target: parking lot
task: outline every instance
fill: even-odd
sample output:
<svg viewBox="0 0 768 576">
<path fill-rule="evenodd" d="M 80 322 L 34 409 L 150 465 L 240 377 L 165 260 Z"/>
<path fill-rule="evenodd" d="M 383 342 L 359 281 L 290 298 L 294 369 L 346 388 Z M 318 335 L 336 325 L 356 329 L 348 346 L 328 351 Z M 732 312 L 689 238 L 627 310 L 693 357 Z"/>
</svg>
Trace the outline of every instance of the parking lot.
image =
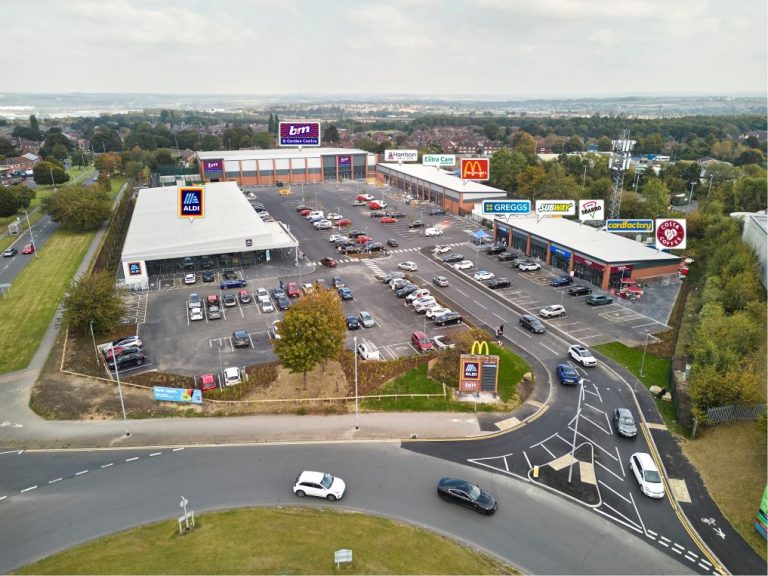
<svg viewBox="0 0 768 576">
<path fill-rule="evenodd" d="M 568 287 L 552 288 L 548 282 L 562 271 L 541 270 L 522 273 L 469 242 L 472 233 L 480 229 L 478 224 L 453 215 L 429 215 L 430 206 L 407 206 L 401 193 L 387 188 L 352 182 L 344 184 L 316 184 L 293 188 L 291 195 L 281 196 L 275 188 L 254 188 L 253 193 L 274 218 L 287 224 L 300 243 L 298 266 L 295 251 L 276 251 L 268 262 L 235 270 L 251 294 L 264 287 L 269 293 L 280 285 L 313 283 L 322 278 L 330 285 L 332 276 L 340 276 L 353 293 L 353 298 L 343 302 L 345 315 L 356 315 L 364 310 L 374 315 L 374 327 L 348 331 L 347 348 L 352 348 L 353 337 L 376 344 L 385 360 L 417 353 L 409 342 L 412 331 L 425 330 L 430 337 L 443 330 L 412 311 L 374 276 L 395 270 L 399 261 L 415 261 L 419 269 L 410 276 L 437 295 L 438 301 L 489 328 L 503 323 L 514 327 L 519 314 L 512 305 L 535 315 L 542 306 L 562 303 L 568 312 L 565 316 L 544 320 L 544 324 L 555 325 L 572 335 L 573 340 L 590 344 L 636 336 L 640 341 L 645 333 L 665 329 L 663 323 L 640 314 L 621 302 L 595 308 L 584 305 L 585 297 L 567 296 Z M 282 317 L 283 311 L 263 312 L 255 301 L 245 304 L 236 299 L 233 306 L 221 306 L 221 319 L 190 320 L 188 296 L 196 292 L 203 300 L 215 293 L 222 302 L 227 291 L 236 296 L 239 289 L 222 290 L 218 287 L 222 277 L 218 269 L 213 282 L 203 283 L 199 273 L 193 285 L 184 284 L 183 275 L 152 278 L 150 292 L 129 295 L 125 319 L 136 321 L 152 359 L 152 368 L 186 374 L 216 373 L 229 366 L 243 366 L 273 360 L 273 323 Z M 353 228 L 381 244 L 393 239 L 398 246 L 369 255 L 342 255 L 329 240 L 330 234 L 348 234 Z M 299 204 L 338 214 L 352 221 L 350 226 L 318 231 L 296 210 Z M 366 192 L 387 203 L 385 210 L 403 213 L 393 223 L 382 223 L 366 205 L 352 206 L 357 196 Z M 467 271 L 457 271 L 429 252 L 436 244 L 447 245 L 473 263 Z M 511 278 L 511 287 L 493 291 L 472 276 L 480 269 Z M 231 338 L 235 330 L 247 331 L 250 346 L 236 349 Z M 431 285 L 431 278 L 439 273 L 449 276 L 450 285 L 441 289 Z M 438 226 L 444 233 L 439 237 L 425 237 L 424 229 Z M 338 264 L 334 269 L 321 265 L 322 258 L 334 257 Z M 411 227 L 419 219 L 425 227 Z"/>
</svg>

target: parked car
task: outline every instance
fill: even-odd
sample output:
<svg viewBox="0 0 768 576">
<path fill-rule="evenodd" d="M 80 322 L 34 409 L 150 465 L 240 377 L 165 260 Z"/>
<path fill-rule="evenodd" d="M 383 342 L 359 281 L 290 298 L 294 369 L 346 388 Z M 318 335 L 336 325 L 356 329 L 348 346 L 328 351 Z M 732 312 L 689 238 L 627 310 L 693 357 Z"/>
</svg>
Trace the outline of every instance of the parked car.
<svg viewBox="0 0 768 576">
<path fill-rule="evenodd" d="M 111 371 L 120 370 L 133 366 L 140 366 L 144 364 L 146 358 L 142 350 L 137 348 L 132 348 L 122 354 L 107 360 L 107 365 Z"/>
<path fill-rule="evenodd" d="M 355 200 L 352 202 L 352 206 L 364 206 L 368 203 L 366 201 L 362 200 Z"/>
<path fill-rule="evenodd" d="M 630 410 L 625 408 L 616 408 L 613 412 L 613 425 L 615 430 L 618 435 L 630 438 L 635 438 L 637 434 L 637 429 L 635 421 Z"/>
<path fill-rule="evenodd" d="M 338 220 L 336 224 L 339 227 L 343 227 L 350 226 L 352 223 L 351 219 L 343 218 L 339 220 Z"/>
<path fill-rule="evenodd" d="M 22 254 L 31 254 L 35 252 L 35 247 L 33 243 L 29 243 L 24 246 L 21 251 Z"/>
<path fill-rule="evenodd" d="M 280 296 L 284 296 L 286 295 L 285 290 L 279 287 L 277 287 L 272 290 L 272 294 L 273 298 L 277 299 Z M 257 292 L 258 294 L 258 289 Z"/>
<path fill-rule="evenodd" d="M 359 235 L 355 238 L 355 242 L 358 244 L 366 244 L 372 241 L 372 238 L 364 234 L 363 235 Z"/>
<path fill-rule="evenodd" d="M 487 271 L 478 271 L 473 276 L 475 280 L 482 281 L 492 280 L 495 276 L 496 275 L 491 272 Z"/>
<path fill-rule="evenodd" d="M 365 311 L 361 311 L 359 314 L 359 319 L 361 323 L 364 328 L 371 328 L 375 326 L 375 322 L 373 316 L 369 312 Z"/>
<path fill-rule="evenodd" d="M 433 278 L 433 283 L 437 286 L 441 287 L 445 287 L 449 286 L 449 280 L 445 276 L 439 275 L 434 277 Z"/>
<path fill-rule="evenodd" d="M 287 296 L 283 293 L 275 297 L 275 301 L 279 309 L 282 311 L 288 310 L 290 306 L 290 302 Z"/>
<path fill-rule="evenodd" d="M 434 227 L 430 228 L 426 228 L 424 232 L 424 236 L 427 237 L 442 236 L 444 233 L 442 229 Z M 412 223 L 416 225 L 416 222 Z M 412 226 L 410 227 L 414 227 L 416 226 Z"/>
<path fill-rule="evenodd" d="M 189 308 L 189 315 L 190 321 L 200 321 L 204 319 L 204 315 L 201 307 L 196 308 Z"/>
<path fill-rule="evenodd" d="M 346 321 L 347 327 L 350 330 L 355 330 L 360 328 L 360 322 L 358 317 L 356 316 L 351 315 L 346 317 Z"/>
<path fill-rule="evenodd" d="M 213 271 L 211 270 L 204 270 L 201 277 L 204 283 L 209 283 L 214 281 L 215 279 L 215 275 Z"/>
<path fill-rule="evenodd" d="M 419 289 L 419 287 L 415 285 L 410 283 L 406 283 L 399 288 L 395 290 L 396 297 L 401 298 L 405 298 L 413 292 Z"/>
<path fill-rule="evenodd" d="M 346 486 L 344 481 L 327 473 L 308 471 L 302 471 L 296 478 L 293 488 L 293 492 L 299 497 L 312 496 L 326 499 L 329 501 L 334 501 L 342 498 L 344 494 Z"/>
<path fill-rule="evenodd" d="M 413 229 L 425 227 L 425 223 L 420 220 L 416 220 L 412 222 L 411 222 L 408 227 L 409 229 Z"/>
<path fill-rule="evenodd" d="M 432 254 L 437 256 L 442 254 L 446 254 L 452 251 L 451 246 L 436 245 L 434 249 L 432 250 Z"/>
<path fill-rule="evenodd" d="M 332 212 L 327 215 L 326 218 L 332 222 L 337 221 L 343 218 L 344 217 L 340 214 Z"/>
<path fill-rule="evenodd" d="M 193 273 L 189 273 L 184 275 L 184 284 L 187 285 L 191 285 L 196 283 L 197 279 L 196 280 L 196 275 Z"/>
<path fill-rule="evenodd" d="M 429 309 L 437 304 L 435 298 L 430 296 L 416 300 L 412 304 L 414 311 L 419 314 L 425 313 Z"/>
<path fill-rule="evenodd" d="M 327 290 L 329 287 L 327 282 L 324 278 L 320 278 L 315 281 L 315 285 L 318 290 Z"/>
<path fill-rule="evenodd" d="M 659 499 L 664 497 L 665 494 L 664 485 L 659 471 L 650 455 L 646 453 L 635 453 L 630 457 L 629 468 L 633 473 L 643 493 L 650 497 Z"/>
<path fill-rule="evenodd" d="M 384 246 L 382 243 L 376 242 L 369 242 L 362 246 L 362 248 L 367 252 L 377 252 L 383 250 Z"/>
<path fill-rule="evenodd" d="M 505 251 L 504 251 L 497 255 L 497 260 L 502 262 L 511 261 L 517 258 L 518 258 L 513 252 Z"/>
<path fill-rule="evenodd" d="M 390 238 L 392 239 L 388 239 L 386 243 L 388 247 L 398 247 L 399 245 L 397 240 Z"/>
<path fill-rule="evenodd" d="M 314 223 L 314 225 L 315 229 L 320 230 L 326 230 L 330 229 L 334 227 L 334 225 L 331 221 L 327 220 L 321 220 L 321 221 Z"/>
<path fill-rule="evenodd" d="M 18 250 L 15 248 L 7 248 L 3 253 L 3 257 L 12 257 L 18 254 Z"/>
<path fill-rule="evenodd" d="M 569 276 L 560 276 L 550 281 L 550 286 L 556 287 L 560 287 L 569 285 L 573 283 L 573 279 Z"/>
<path fill-rule="evenodd" d="M 202 308 L 202 301 L 198 293 L 191 293 L 188 298 L 188 308 L 192 309 L 197 308 Z"/>
<path fill-rule="evenodd" d="M 434 305 L 426 310 L 425 314 L 427 318 L 431 319 L 442 314 L 446 312 L 450 312 L 450 310 L 441 306 L 435 303 Z"/>
<path fill-rule="evenodd" d="M 229 367 L 224 370 L 224 382 L 225 386 L 230 386 L 238 384 L 242 381 L 242 377 L 241 370 L 237 367 Z"/>
<path fill-rule="evenodd" d="M 395 218 L 386 216 L 385 217 L 381 217 L 379 221 L 381 223 L 390 224 L 398 222 Z"/>
<path fill-rule="evenodd" d="M 485 248 L 486 254 L 491 255 L 497 255 L 503 253 L 507 248 L 506 244 L 493 244 Z"/>
<path fill-rule="evenodd" d="M 487 285 L 489 289 L 497 289 L 509 287 L 512 285 L 509 279 L 505 277 L 501 278 L 495 278 L 490 281 Z"/>
<path fill-rule="evenodd" d="M 453 311 L 449 311 L 433 317 L 433 323 L 438 326 L 443 326 L 448 324 L 461 323 L 462 321 L 462 316 L 457 312 Z"/>
<path fill-rule="evenodd" d="M 143 350 L 143 347 L 140 345 L 131 344 L 133 345 L 115 346 L 110 347 L 105 350 L 105 357 L 108 361 L 115 357 L 119 357 L 123 355 L 123 354 L 132 353 Z"/>
<path fill-rule="evenodd" d="M 242 288 L 247 286 L 247 281 L 240 279 L 224 279 L 220 284 L 220 289 L 222 290 L 238 288 Z"/>
<path fill-rule="evenodd" d="M 203 374 L 200 378 L 199 390 L 205 391 L 217 388 L 218 385 L 215 378 L 214 374 Z"/>
<path fill-rule="evenodd" d="M 390 212 L 385 212 L 385 216 L 397 219 L 404 218 L 406 217 L 406 214 L 402 212 L 398 211 Z"/>
<path fill-rule="evenodd" d="M 429 352 L 433 350 L 433 344 L 432 342 L 423 331 L 416 331 L 411 334 L 411 343 L 418 352 L 424 353 Z"/>
<path fill-rule="evenodd" d="M 344 287 L 345 285 L 341 277 L 337 276 L 333 276 L 335 277 L 332 277 L 331 284 L 334 289 L 338 289 Z"/>
<path fill-rule="evenodd" d="M 231 280 L 237 279 L 236 271 L 232 268 L 225 268 L 223 272 L 223 275 L 224 279 Z"/>
<path fill-rule="evenodd" d="M 224 293 L 222 297 L 222 303 L 224 307 L 232 307 L 237 305 L 237 299 L 233 293 Z"/>
<path fill-rule="evenodd" d="M 519 263 L 518 268 L 522 271 L 536 271 L 541 269 L 540 264 L 529 260 Z"/>
<path fill-rule="evenodd" d="M 343 287 L 338 289 L 338 293 L 341 299 L 344 300 L 350 300 L 354 299 L 353 292 L 350 288 L 346 287 Z"/>
<path fill-rule="evenodd" d="M 455 348 L 455 344 L 445 335 L 439 335 L 432 338 L 433 343 L 436 349 L 440 350 L 444 350 L 451 349 Z"/>
<path fill-rule="evenodd" d="M 433 208 L 429 210 L 428 214 L 432 216 L 437 215 L 442 215 L 447 214 L 445 210 L 441 208 Z"/>
<path fill-rule="evenodd" d="M 235 330 L 232 335 L 232 343 L 235 348 L 250 347 L 251 345 L 251 341 L 247 332 L 243 330 Z"/>
<path fill-rule="evenodd" d="M 131 346 L 138 347 L 142 347 L 143 343 L 139 336 L 133 336 L 133 335 L 117 339 L 111 343 L 113 347 L 127 347 Z"/>
<path fill-rule="evenodd" d="M 551 318 L 565 315 L 566 311 L 564 307 L 560 305 L 551 305 L 541 309 L 538 314 L 544 318 Z"/>
<path fill-rule="evenodd" d="M 592 289 L 588 287 L 579 285 L 580 286 L 573 286 L 567 290 L 569 295 L 573 296 L 577 296 L 588 295 L 592 293 Z"/>
<path fill-rule="evenodd" d="M 556 371 L 560 382 L 563 385 L 579 384 L 580 377 L 577 371 L 569 364 L 565 363 L 562 363 L 557 365 Z"/>
<path fill-rule="evenodd" d="M 418 267 L 415 262 L 410 261 L 406 261 L 398 264 L 398 269 L 409 271 L 417 271 Z"/>
<path fill-rule="evenodd" d="M 261 311 L 264 313 L 269 313 L 274 312 L 274 306 L 269 296 L 263 296 L 258 298 Z"/>
<path fill-rule="evenodd" d="M 347 239 L 346 236 L 339 234 L 332 234 L 329 238 L 329 242 L 334 243 L 338 241 L 344 241 Z"/>
<path fill-rule="evenodd" d="M 569 356 L 575 361 L 585 367 L 593 367 L 597 365 L 597 361 L 590 351 L 585 347 L 579 344 L 576 344 L 569 347 L 568 352 Z"/>
<path fill-rule="evenodd" d="M 474 266 L 473 262 L 470 260 L 463 260 L 453 265 L 454 269 L 459 270 L 464 270 L 473 268 Z"/>
<path fill-rule="evenodd" d="M 451 478 L 441 478 L 438 483 L 437 491 L 438 495 L 442 500 L 459 504 L 488 515 L 494 514 L 498 507 L 497 499 L 489 493 L 482 490 L 477 486 L 471 483 L 461 479 Z"/>
<path fill-rule="evenodd" d="M 297 282 L 289 282 L 287 286 L 286 292 L 289 297 L 295 298 L 300 296 L 300 290 Z"/>
<path fill-rule="evenodd" d="M 309 208 L 305 208 L 299 211 L 299 215 L 305 217 L 309 216 L 309 214 L 313 211 Z"/>
<path fill-rule="evenodd" d="M 357 352 L 363 360 L 375 360 L 379 361 L 382 359 L 380 352 L 375 345 L 369 342 L 364 341 L 358 345 Z"/>
<path fill-rule="evenodd" d="M 209 320 L 222 319 L 222 313 L 221 309 L 218 305 L 214 305 L 207 308 L 207 316 Z"/>
<path fill-rule="evenodd" d="M 251 294 L 246 290 L 240 290 L 238 293 L 238 298 L 241 304 L 249 304 L 252 300 Z M 268 297 L 266 290 L 262 289 L 265 293 L 263 295 Z"/>
<path fill-rule="evenodd" d="M 277 180 L 275 183 L 276 186 L 279 187 L 284 187 L 284 182 L 280 180 Z"/>
<path fill-rule="evenodd" d="M 451 264 L 460 262 L 464 260 L 464 255 L 457 253 L 452 253 L 442 258 L 442 262 Z"/>
<path fill-rule="evenodd" d="M 425 288 L 420 288 L 413 292 L 406 297 L 406 301 L 410 303 L 419 298 L 430 295 L 430 290 Z"/>
<path fill-rule="evenodd" d="M 539 319 L 534 316 L 530 315 L 522 315 L 519 320 L 520 326 L 534 333 L 545 333 L 545 328 L 543 324 Z"/>
<path fill-rule="evenodd" d="M 613 299 L 611 296 L 603 295 L 591 295 L 586 298 L 586 303 L 593 306 L 607 305 L 613 303 Z"/>
</svg>

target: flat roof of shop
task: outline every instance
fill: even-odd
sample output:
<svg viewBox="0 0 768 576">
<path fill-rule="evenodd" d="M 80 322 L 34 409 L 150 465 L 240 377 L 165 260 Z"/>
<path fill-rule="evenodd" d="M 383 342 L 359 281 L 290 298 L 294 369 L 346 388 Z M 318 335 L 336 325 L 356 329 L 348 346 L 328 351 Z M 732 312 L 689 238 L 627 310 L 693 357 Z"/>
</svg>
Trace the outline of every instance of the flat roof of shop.
<svg viewBox="0 0 768 576">
<path fill-rule="evenodd" d="M 263 222 L 235 182 L 206 183 L 204 197 L 204 218 L 178 218 L 178 186 L 172 186 L 140 189 L 122 252 L 122 260 L 154 260 L 294 247 L 298 245 L 297 241 L 279 222 Z"/>
<path fill-rule="evenodd" d="M 510 226 L 514 229 L 522 230 L 558 245 L 605 263 L 624 263 L 650 261 L 665 261 L 670 264 L 679 261 L 680 257 L 661 251 L 638 242 L 626 235 L 612 233 L 563 218 L 545 217 L 539 221 L 534 217 L 511 217 L 508 222 L 498 216 L 494 219 L 500 224 Z"/>
<path fill-rule="evenodd" d="M 233 160 L 256 159 L 314 157 L 318 157 L 326 155 L 358 155 L 360 154 L 371 155 L 368 151 L 358 149 L 340 148 L 308 147 L 302 149 L 294 148 L 258 149 L 254 149 L 219 151 L 200 151 L 196 152 L 197 157 L 202 160 Z"/>
<path fill-rule="evenodd" d="M 421 164 L 411 163 L 396 164 L 392 163 L 379 163 L 378 165 L 391 170 L 458 192 L 466 194 L 477 193 L 483 194 L 490 198 L 499 197 L 506 198 L 507 192 L 475 181 L 464 181 L 458 177 L 444 170 L 431 166 L 425 166 Z"/>
</svg>

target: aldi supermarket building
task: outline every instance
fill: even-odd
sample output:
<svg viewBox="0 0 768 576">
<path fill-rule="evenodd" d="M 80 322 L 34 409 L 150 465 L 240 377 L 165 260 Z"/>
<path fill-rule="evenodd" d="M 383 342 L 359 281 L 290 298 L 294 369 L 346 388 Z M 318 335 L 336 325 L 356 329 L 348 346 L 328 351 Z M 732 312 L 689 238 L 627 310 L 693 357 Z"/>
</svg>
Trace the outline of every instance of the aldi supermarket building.
<svg viewBox="0 0 768 576">
<path fill-rule="evenodd" d="M 534 217 L 511 217 L 509 221 L 497 216 L 493 222 L 495 239 L 518 251 L 595 285 L 605 290 L 619 289 L 623 279 L 644 280 L 678 274 L 681 258 L 621 235 L 612 233 L 560 217 L 545 217 L 539 221 Z"/>
<path fill-rule="evenodd" d="M 200 176 L 204 182 L 236 182 L 240 187 L 265 185 L 274 186 L 278 181 L 286 184 L 305 183 L 314 183 L 352 179 L 360 180 L 373 177 L 376 172 L 376 155 L 363 150 L 339 148 L 281 148 L 277 149 L 222 151 L 200 151 L 196 153 Z"/>
<path fill-rule="evenodd" d="M 262 261 L 269 261 L 275 249 L 297 249 L 298 241 L 281 222 L 263 222 L 235 182 L 209 183 L 204 186 L 203 218 L 179 218 L 179 186 L 170 186 L 140 189 L 121 255 L 121 267 L 118 283 L 131 289 L 149 289 L 149 277 L 204 269 L 255 265 Z"/>
</svg>

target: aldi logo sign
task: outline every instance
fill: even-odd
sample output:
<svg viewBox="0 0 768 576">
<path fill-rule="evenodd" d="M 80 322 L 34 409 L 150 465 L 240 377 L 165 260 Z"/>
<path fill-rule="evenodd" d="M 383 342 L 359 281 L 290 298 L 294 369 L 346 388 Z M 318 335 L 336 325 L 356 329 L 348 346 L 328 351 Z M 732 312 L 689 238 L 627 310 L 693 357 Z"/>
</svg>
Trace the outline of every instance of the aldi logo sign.
<svg viewBox="0 0 768 576">
<path fill-rule="evenodd" d="M 475 361 L 464 361 L 462 368 L 462 378 L 469 380 L 476 380 L 480 378 L 479 366 L 479 362 Z"/>
<path fill-rule="evenodd" d="M 490 159 L 484 158 L 462 158 L 460 166 L 460 177 L 464 180 L 485 181 L 489 180 L 490 174 Z"/>
<path fill-rule="evenodd" d="M 309 122 L 298 121 L 294 122 L 279 122 L 279 131 L 278 146 L 315 146 L 319 147 L 321 145 L 320 122 Z"/>
<path fill-rule="evenodd" d="M 178 187 L 178 218 L 204 218 L 204 187 Z"/>
<path fill-rule="evenodd" d="M 128 262 L 128 267 L 129 275 L 134 276 L 143 274 L 142 273 L 142 266 L 140 262 L 130 262 L 129 264 Z"/>
</svg>

